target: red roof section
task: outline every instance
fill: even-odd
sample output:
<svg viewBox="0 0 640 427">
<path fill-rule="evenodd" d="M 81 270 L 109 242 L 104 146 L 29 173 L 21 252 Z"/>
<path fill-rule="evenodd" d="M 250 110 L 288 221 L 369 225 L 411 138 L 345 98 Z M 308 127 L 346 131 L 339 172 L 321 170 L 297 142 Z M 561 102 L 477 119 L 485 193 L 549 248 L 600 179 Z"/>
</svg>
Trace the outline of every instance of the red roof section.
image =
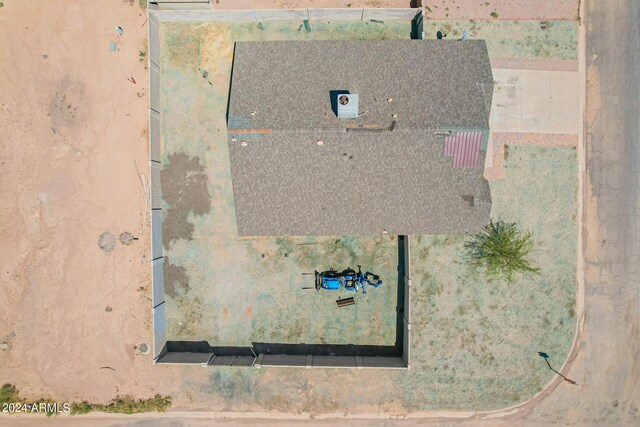
<svg viewBox="0 0 640 427">
<path fill-rule="evenodd" d="M 453 135 L 445 137 L 444 152 L 444 156 L 453 156 L 453 166 L 459 168 L 474 168 L 478 166 L 479 153 L 482 137 L 482 132 L 459 132 Z"/>
</svg>

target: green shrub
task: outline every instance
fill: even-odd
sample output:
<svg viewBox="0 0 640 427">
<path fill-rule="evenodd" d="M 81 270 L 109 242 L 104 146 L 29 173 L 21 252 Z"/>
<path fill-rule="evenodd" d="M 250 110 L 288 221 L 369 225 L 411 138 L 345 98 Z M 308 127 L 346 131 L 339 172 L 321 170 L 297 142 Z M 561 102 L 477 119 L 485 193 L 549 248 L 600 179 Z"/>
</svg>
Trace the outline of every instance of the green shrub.
<svg viewBox="0 0 640 427">
<path fill-rule="evenodd" d="M 117 397 L 103 409 L 105 412 L 124 413 L 128 414 L 157 411 L 163 412 L 171 405 L 171 398 L 169 397 L 156 394 L 153 398 L 147 399 L 134 399 L 130 397 Z"/>
<path fill-rule="evenodd" d="M 11 403 L 17 403 L 21 402 L 18 395 L 18 392 L 15 386 L 11 384 L 4 384 L 0 389 L 0 404 Z"/>
<path fill-rule="evenodd" d="M 171 404 L 171 398 L 168 396 L 162 396 L 157 394 L 153 398 L 147 399 L 136 399 L 128 396 L 122 397 L 118 396 L 106 405 L 90 403 L 86 401 L 71 403 L 70 411 L 72 415 L 86 414 L 93 411 L 99 411 L 113 413 L 123 413 L 128 414 L 148 412 L 164 412 Z M 0 405 L 6 403 L 23 403 L 25 400 L 19 397 L 19 393 L 15 386 L 11 384 L 4 384 L 0 390 Z M 41 398 L 33 402 L 34 404 L 47 403 L 54 403 L 46 399 Z M 48 417 L 54 413 L 47 413 Z"/>
<path fill-rule="evenodd" d="M 89 403 L 85 401 L 83 401 L 79 403 L 75 402 L 71 404 L 71 414 L 74 415 L 79 415 L 86 414 L 93 411 L 95 405 Z"/>
<path fill-rule="evenodd" d="M 0 405 L 5 404 L 13 403 L 14 404 L 23 404 L 27 403 L 24 399 L 19 396 L 19 392 L 14 385 L 6 383 L 2 386 L 0 390 Z M 36 405 L 38 408 L 41 404 L 45 404 L 50 405 L 47 407 L 53 407 L 54 402 L 48 399 L 40 398 L 36 400 L 28 403 L 28 405 Z M 57 415 L 57 412 L 46 412 L 47 416 Z"/>
<path fill-rule="evenodd" d="M 85 401 L 71 404 L 71 412 L 73 415 L 78 414 L 85 414 L 94 411 L 99 411 L 111 413 L 121 413 L 130 414 L 156 411 L 163 412 L 171 405 L 171 398 L 167 396 L 156 395 L 152 398 L 148 399 L 136 399 L 128 396 L 122 397 L 118 396 L 106 405 L 98 404 L 93 404 Z"/>
<path fill-rule="evenodd" d="M 490 221 L 483 231 L 471 236 L 464 244 L 467 259 L 475 266 L 484 270 L 487 276 L 506 279 L 507 282 L 512 282 L 515 274 L 520 273 L 525 275 L 532 274 L 539 274 L 539 268 L 535 267 L 526 259 L 533 246 L 530 232 L 521 232 L 514 223 L 496 222 Z"/>
</svg>

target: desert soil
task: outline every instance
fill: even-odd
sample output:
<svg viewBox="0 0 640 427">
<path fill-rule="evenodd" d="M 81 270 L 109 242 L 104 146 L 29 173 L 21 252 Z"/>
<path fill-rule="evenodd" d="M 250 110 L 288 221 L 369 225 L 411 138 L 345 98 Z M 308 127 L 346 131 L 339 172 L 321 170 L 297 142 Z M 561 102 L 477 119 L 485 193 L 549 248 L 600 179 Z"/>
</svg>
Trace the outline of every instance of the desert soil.
<svg viewBox="0 0 640 427">
<path fill-rule="evenodd" d="M 50 395 L 62 399 L 110 400 L 117 392 L 149 397 L 156 391 L 145 381 L 157 373 L 149 355 L 138 355 L 134 347 L 141 343 L 151 344 L 150 309 L 149 229 L 142 177 L 148 175 L 147 72 L 144 62 L 139 60 L 139 51 L 146 51 L 146 13 L 136 4 L 130 6 L 119 0 L 91 2 L 77 0 L 44 2 L 6 0 L 0 9 L 2 76 L 0 83 L 0 291 L 0 341 L 6 341 L 10 349 L 0 352 L 0 382 L 14 383 L 28 396 Z M 124 246 L 117 238 L 125 231 L 140 239 Z M 173 379 L 161 375 L 156 381 L 169 387 Z M 116 43 L 117 51 L 110 52 L 110 40 Z M 125 33 L 120 37 L 114 27 L 120 26 Z"/>
<path fill-rule="evenodd" d="M 119 0 L 92 2 L 81 0 L 26 1 L 6 0 L 0 11 L 2 71 L 0 113 L 0 337 L 10 348 L 0 353 L 0 382 L 14 382 L 28 396 L 50 395 L 60 399 L 108 400 L 118 393 L 146 397 L 160 391 L 170 393 L 202 377 L 201 369 L 153 366 L 148 356 L 137 355 L 133 346 L 151 340 L 149 305 L 148 223 L 143 182 L 147 169 L 147 72 L 138 58 L 147 37 L 144 12 Z M 592 324 L 598 333 L 590 337 L 602 343 L 578 358 L 576 378 L 592 385 L 574 391 L 565 384 L 540 408 L 527 413 L 534 424 L 619 420 L 637 420 L 638 392 L 637 360 L 632 352 L 637 343 L 637 288 L 637 277 L 626 284 L 624 294 L 597 284 L 614 280 L 600 279 L 592 271 L 594 315 L 604 314 L 612 323 Z M 578 0 L 553 2 L 553 8 L 530 7 L 532 2 L 510 2 L 521 5 L 512 18 L 541 18 L 542 9 L 554 14 L 574 7 Z M 597 118 L 604 90 L 594 84 L 589 90 L 592 116 Z M 115 245 L 107 255 L 98 245 L 100 236 L 107 231 L 116 237 Z M 268 7 L 315 7 L 321 2 L 279 1 Z M 140 238 L 131 245 L 123 246 L 116 238 L 125 230 Z M 594 261 L 598 255 L 598 234 L 588 236 Z M 597 228 L 597 212 L 587 211 L 587 224 Z M 614 316 L 617 306 L 628 312 L 626 323 Z M 596 397 L 613 388 L 616 400 Z M 610 262 L 602 256 L 598 268 L 606 272 Z M 612 23 L 613 12 L 602 11 L 602 19 Z M 592 78 L 605 78 L 601 70 L 594 68 Z M 459 16 L 477 17 L 471 7 Z M 109 41 L 116 41 L 118 51 L 109 52 Z M 123 27 L 124 36 L 117 36 L 114 26 Z M 502 8 L 496 9 L 501 18 L 509 16 Z M 569 407 L 573 411 L 568 418 L 561 417 Z M 629 312 L 634 297 L 636 312 Z M 491 425 L 511 424 L 499 420 Z M 581 345 L 590 349 L 588 338 Z M 601 48 L 593 56 L 605 54 Z M 611 156 L 600 156 L 607 163 Z M 116 370 L 99 369 L 108 365 Z M 341 6 L 342 0 L 330 5 Z M 566 12 L 565 20 L 574 15 Z"/>
</svg>

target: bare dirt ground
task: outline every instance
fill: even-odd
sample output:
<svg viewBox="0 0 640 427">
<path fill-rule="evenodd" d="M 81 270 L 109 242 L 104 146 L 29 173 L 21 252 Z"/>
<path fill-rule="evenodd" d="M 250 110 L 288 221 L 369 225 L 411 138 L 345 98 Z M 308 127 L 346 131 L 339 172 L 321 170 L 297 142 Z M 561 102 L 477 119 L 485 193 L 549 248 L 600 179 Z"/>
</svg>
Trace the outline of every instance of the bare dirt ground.
<svg viewBox="0 0 640 427">
<path fill-rule="evenodd" d="M 212 0 L 211 3 L 214 9 L 225 10 L 255 9 L 320 8 L 360 8 L 364 7 L 379 8 L 405 8 L 410 7 L 411 0 L 245 0 L 241 1 L 233 0 Z"/>
<path fill-rule="evenodd" d="M 425 8 L 427 17 L 431 19 L 472 19 L 476 20 L 491 19 L 543 20 L 575 20 L 578 15 L 579 0 L 556 0 L 552 1 L 538 0 L 423 0 L 422 3 Z"/>
<path fill-rule="evenodd" d="M 44 2 L 4 0 L 0 15 L 3 36 L 0 41 L 1 72 L 0 95 L 0 340 L 9 343 L 9 350 L 0 352 L 0 382 L 14 383 L 27 395 L 52 395 L 61 399 L 80 398 L 107 400 L 121 392 L 147 397 L 154 394 L 143 379 L 155 375 L 150 356 L 137 355 L 134 346 L 143 342 L 151 344 L 148 246 L 149 242 L 144 192 L 138 173 L 148 174 L 147 100 L 147 70 L 138 57 L 146 42 L 145 12 L 136 4 L 132 7 L 118 0 L 95 3 L 77 0 Z M 121 232 L 129 232 L 140 239 L 125 247 L 117 240 Z M 112 249 L 107 254 L 97 243 L 105 231 L 113 235 L 105 240 Z M 109 51 L 109 40 L 117 41 L 117 52 Z M 115 25 L 123 28 L 124 36 L 116 35 Z M 169 387 L 171 378 L 159 379 Z"/>
<path fill-rule="evenodd" d="M 0 71 L 0 260 L 0 340 L 8 341 L 10 350 L 0 352 L 0 381 L 15 383 L 26 396 L 48 394 L 60 399 L 108 400 L 119 392 L 145 397 L 159 391 L 169 393 L 203 375 L 201 370 L 153 366 L 148 358 L 135 355 L 134 344 L 150 341 L 148 290 L 138 291 L 149 284 L 149 264 L 141 257 L 147 253 L 148 238 L 143 189 L 133 159 L 143 174 L 147 168 L 147 110 L 146 87 L 146 71 L 137 58 L 146 36 L 140 9 L 123 5 L 121 0 L 91 2 L 79 0 L 35 1 L 4 0 L 0 15 L 4 37 L 0 39 L 0 57 L 4 58 Z M 637 236 L 615 224 L 616 207 L 626 210 L 637 200 L 637 194 L 624 195 L 623 180 L 614 166 L 634 158 L 633 132 L 629 132 L 625 155 L 618 154 L 625 141 L 615 130 L 621 117 L 615 115 L 616 96 L 623 100 L 626 89 L 638 86 L 624 83 L 622 48 L 607 55 L 608 48 L 617 45 L 621 22 L 629 21 L 631 53 L 637 51 L 638 8 L 629 1 L 614 5 L 604 1 L 591 13 L 602 20 L 590 29 L 607 28 L 593 38 L 603 44 L 589 54 L 594 64 L 590 71 L 589 120 L 604 123 L 591 129 L 594 144 L 612 140 L 609 152 L 595 145 L 592 184 L 603 193 L 588 205 L 585 228 L 598 231 L 598 209 L 615 220 L 599 233 L 589 233 L 591 293 L 587 301 L 587 333 L 571 374 L 585 386 L 576 388 L 564 383 L 539 405 L 531 405 L 515 419 L 484 421 L 472 418 L 466 424 L 499 425 L 585 425 L 635 425 L 638 418 L 638 273 L 631 271 L 624 278 L 613 271 L 632 253 L 637 266 Z M 97 245 L 103 231 L 115 235 L 127 230 L 141 239 L 126 247 L 116 241 L 113 250 L 107 255 Z M 122 417 L 98 417 L 92 420 L 58 418 L 58 424 L 122 424 Z M 637 104 L 627 106 L 629 127 L 637 118 Z M 39 423 L 41 418 L 4 420 L 0 423 Z M 109 52 L 109 40 L 119 40 L 119 52 Z M 536 9 L 527 2 L 520 18 Z M 117 24 L 126 31 L 119 39 L 113 30 Z M 605 104 L 611 106 L 607 117 L 600 109 Z M 617 77 L 620 84 L 612 89 L 610 81 Z M 597 174 L 614 164 L 607 176 Z M 108 364 L 117 371 L 98 369 Z M 139 417 L 127 422 L 145 424 Z M 627 216 L 627 225 L 638 221 Z M 616 287 L 617 280 L 624 280 L 624 286 Z M 186 424 L 183 418 L 170 420 Z M 138 84 L 126 81 L 132 76 Z M 168 418 L 159 423 L 169 425 Z"/>
</svg>

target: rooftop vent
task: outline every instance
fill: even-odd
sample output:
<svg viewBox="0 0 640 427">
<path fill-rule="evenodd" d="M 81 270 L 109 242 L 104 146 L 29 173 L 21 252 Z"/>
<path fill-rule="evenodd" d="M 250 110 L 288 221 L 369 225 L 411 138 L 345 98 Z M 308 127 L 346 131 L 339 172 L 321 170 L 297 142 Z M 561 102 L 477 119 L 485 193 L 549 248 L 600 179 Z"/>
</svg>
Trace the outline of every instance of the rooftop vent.
<svg viewBox="0 0 640 427">
<path fill-rule="evenodd" d="M 337 116 L 340 118 L 354 118 L 358 117 L 358 94 L 338 94 L 337 111 Z"/>
</svg>

